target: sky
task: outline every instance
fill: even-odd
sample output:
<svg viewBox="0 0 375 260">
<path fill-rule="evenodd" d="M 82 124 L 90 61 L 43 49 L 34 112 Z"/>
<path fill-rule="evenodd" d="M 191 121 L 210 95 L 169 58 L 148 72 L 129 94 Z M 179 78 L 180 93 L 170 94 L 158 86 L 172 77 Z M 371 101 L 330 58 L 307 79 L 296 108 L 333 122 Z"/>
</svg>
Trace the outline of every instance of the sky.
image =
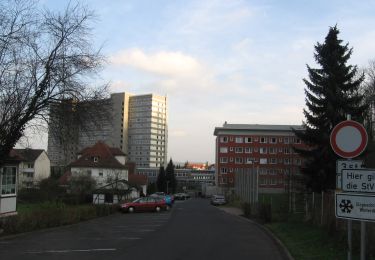
<svg viewBox="0 0 375 260">
<path fill-rule="evenodd" d="M 353 55 L 348 63 L 366 68 L 370 60 L 375 59 L 375 1 L 319 1 L 300 1 L 190 0 L 147 0 L 113 0 L 109 1 L 95 0 L 77 1 L 84 4 L 96 13 L 97 18 L 93 24 L 93 43 L 108 58 L 100 74 L 101 80 L 110 83 L 110 92 L 129 92 L 135 94 L 153 93 L 168 96 L 169 122 L 168 157 L 179 162 L 215 162 L 215 138 L 213 134 L 215 127 L 223 126 L 223 122 L 245 124 L 301 124 L 303 120 L 303 111 L 305 99 L 303 78 L 307 77 L 306 63 L 316 68 L 314 60 L 314 45 L 318 42 L 322 43 L 330 27 L 337 25 L 341 33 L 339 37 L 353 48 Z M 43 0 L 39 3 L 46 8 L 61 11 L 70 1 Z M 43 139 L 35 142 L 34 149 L 47 142 Z"/>
</svg>

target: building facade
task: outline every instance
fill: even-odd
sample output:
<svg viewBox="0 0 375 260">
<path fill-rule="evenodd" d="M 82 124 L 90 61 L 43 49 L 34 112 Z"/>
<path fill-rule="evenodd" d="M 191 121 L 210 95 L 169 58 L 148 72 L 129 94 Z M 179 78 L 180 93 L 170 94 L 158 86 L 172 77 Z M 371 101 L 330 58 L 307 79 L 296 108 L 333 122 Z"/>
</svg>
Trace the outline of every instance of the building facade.
<svg viewBox="0 0 375 260">
<path fill-rule="evenodd" d="M 94 146 L 88 147 L 84 149 L 78 153 L 78 158 L 69 165 L 71 169 L 71 177 L 86 176 L 93 178 L 96 182 L 97 188 L 121 181 L 128 181 L 128 171 L 125 165 L 126 157 L 124 153 L 118 148 L 109 147 L 109 146 L 102 142 L 97 142 Z"/>
<path fill-rule="evenodd" d="M 17 154 L 20 159 L 19 171 L 18 184 L 18 189 L 27 188 L 31 188 L 37 186 L 40 181 L 44 179 L 49 178 L 51 174 L 50 160 L 47 154 L 44 150 L 38 149 L 14 149 L 11 151 L 15 154 Z"/>
<path fill-rule="evenodd" d="M 129 105 L 128 143 L 128 157 L 130 162 L 135 162 L 138 167 L 157 167 L 164 166 L 167 162 L 167 142 L 168 138 L 167 121 L 167 101 L 166 97 L 150 94 L 130 97 Z"/>
<path fill-rule="evenodd" d="M 215 182 L 215 170 L 211 169 L 203 170 L 199 170 L 183 168 L 178 169 L 175 167 L 174 171 L 178 186 L 187 188 L 191 188 L 200 189 L 204 185 L 213 185 Z M 148 183 L 156 183 L 160 168 L 153 167 L 155 168 L 136 168 L 136 175 L 143 175 L 148 177 Z"/>
<path fill-rule="evenodd" d="M 48 152 L 52 166 L 65 166 L 72 162 L 77 157 L 77 153 L 85 147 L 92 146 L 98 141 L 102 141 L 112 147 L 118 148 L 128 156 L 128 161 L 135 163 L 137 167 L 156 167 L 165 166 L 166 162 L 167 154 L 168 126 L 167 128 L 167 98 L 153 94 L 143 95 L 133 95 L 129 93 L 113 93 L 110 98 L 106 100 L 92 101 L 79 106 L 73 103 L 70 103 L 64 115 L 63 120 L 59 120 L 58 113 L 54 113 L 57 109 L 51 111 L 48 144 Z"/>
<path fill-rule="evenodd" d="M 247 172 L 259 174 L 259 192 L 281 192 L 286 191 L 291 188 L 292 183 L 300 176 L 300 168 L 303 163 L 301 156 L 295 152 L 294 148 L 307 148 L 295 135 L 293 129 L 299 131 L 303 131 L 302 126 L 296 125 L 266 125 L 244 124 L 229 124 L 225 123 L 222 127 L 216 127 L 214 133 L 216 137 L 216 168 L 215 181 L 218 186 L 225 188 L 234 188 L 236 176 L 236 172 L 244 172 L 243 168 Z"/>
</svg>

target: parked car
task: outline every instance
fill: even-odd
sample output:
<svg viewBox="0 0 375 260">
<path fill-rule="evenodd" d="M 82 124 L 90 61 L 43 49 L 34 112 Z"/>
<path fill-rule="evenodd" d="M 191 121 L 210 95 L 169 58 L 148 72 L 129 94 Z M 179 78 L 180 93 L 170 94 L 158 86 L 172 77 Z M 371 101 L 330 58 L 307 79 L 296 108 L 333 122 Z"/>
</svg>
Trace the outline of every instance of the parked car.
<svg viewBox="0 0 375 260">
<path fill-rule="evenodd" d="M 227 203 L 224 195 L 213 195 L 211 198 L 211 204 L 216 206 L 217 205 L 223 205 Z"/>
<path fill-rule="evenodd" d="M 122 212 L 127 212 L 131 213 L 135 212 L 154 211 L 159 212 L 162 210 L 167 210 L 167 206 L 166 201 L 159 197 L 143 197 L 127 203 L 121 204 L 120 208 Z"/>
<path fill-rule="evenodd" d="M 174 201 L 174 197 L 175 196 L 166 194 L 163 192 L 156 192 L 156 193 L 149 195 L 152 197 L 156 197 L 164 199 L 165 203 L 166 201 L 167 207 L 168 205 L 167 210 L 169 209 L 168 207 L 171 207 L 173 206 Z"/>
<path fill-rule="evenodd" d="M 190 198 L 190 195 L 186 193 L 178 193 L 174 195 L 175 199 L 178 200 L 185 200 Z"/>
</svg>

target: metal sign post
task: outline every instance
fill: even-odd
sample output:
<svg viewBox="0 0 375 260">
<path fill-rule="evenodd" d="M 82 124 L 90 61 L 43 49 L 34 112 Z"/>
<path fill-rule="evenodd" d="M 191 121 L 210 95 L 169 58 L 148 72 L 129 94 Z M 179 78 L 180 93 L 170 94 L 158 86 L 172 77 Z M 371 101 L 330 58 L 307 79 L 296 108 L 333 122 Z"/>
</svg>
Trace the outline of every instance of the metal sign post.
<svg viewBox="0 0 375 260">
<path fill-rule="evenodd" d="M 359 123 L 352 120 L 349 114 L 346 121 L 342 121 L 333 128 L 330 137 L 331 146 L 334 152 L 340 157 L 348 159 L 347 163 L 353 167 L 341 167 L 347 165 L 339 160 L 337 161 L 336 196 L 335 205 L 336 203 L 336 217 L 348 219 L 348 252 L 347 259 L 352 260 L 352 219 L 361 220 L 361 260 L 365 260 L 365 224 L 363 220 L 371 221 L 375 221 L 375 203 L 371 203 L 375 197 L 360 193 L 365 192 L 370 193 L 375 192 L 375 181 L 372 180 L 372 173 L 364 172 L 355 172 L 362 167 L 362 162 L 360 167 L 350 160 L 360 155 L 365 149 L 367 145 L 368 139 L 367 133 L 364 127 Z M 358 193 L 352 194 L 339 193 L 341 190 Z M 370 197 L 371 201 L 368 201 Z"/>
</svg>

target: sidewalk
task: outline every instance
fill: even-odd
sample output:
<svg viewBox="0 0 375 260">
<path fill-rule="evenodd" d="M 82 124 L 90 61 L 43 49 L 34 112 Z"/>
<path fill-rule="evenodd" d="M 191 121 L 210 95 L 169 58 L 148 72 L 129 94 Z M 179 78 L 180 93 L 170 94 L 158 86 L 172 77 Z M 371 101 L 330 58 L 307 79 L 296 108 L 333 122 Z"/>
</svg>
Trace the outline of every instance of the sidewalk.
<svg viewBox="0 0 375 260">
<path fill-rule="evenodd" d="M 234 207 L 217 207 L 220 209 L 228 213 L 233 215 L 240 216 L 244 214 L 242 210 L 242 209 Z"/>
<path fill-rule="evenodd" d="M 294 260 L 290 253 L 283 243 L 280 241 L 278 237 L 274 235 L 271 231 L 262 225 L 255 222 L 249 219 L 245 218 L 243 219 L 245 219 L 249 222 L 257 226 L 262 230 L 265 232 L 272 238 L 283 253 L 286 260 Z M 220 209 L 226 212 L 227 213 L 238 216 L 243 216 L 243 214 L 244 214 L 242 209 L 234 207 L 217 207 Z"/>
</svg>

